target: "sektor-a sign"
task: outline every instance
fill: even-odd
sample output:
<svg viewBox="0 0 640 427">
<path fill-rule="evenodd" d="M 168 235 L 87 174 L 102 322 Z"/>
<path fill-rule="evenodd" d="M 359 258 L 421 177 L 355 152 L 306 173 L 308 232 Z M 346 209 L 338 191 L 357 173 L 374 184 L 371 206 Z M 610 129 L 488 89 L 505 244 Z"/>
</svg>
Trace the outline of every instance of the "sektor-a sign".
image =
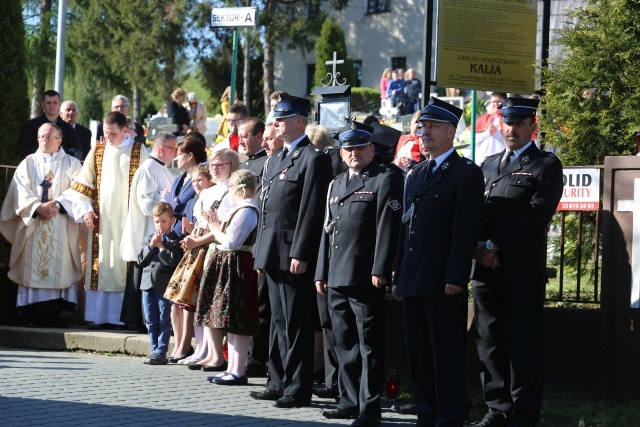
<svg viewBox="0 0 640 427">
<path fill-rule="evenodd" d="M 255 27 L 256 23 L 256 14 L 257 8 L 253 7 L 243 7 L 239 8 L 212 8 L 211 25 L 213 27 L 229 27 L 233 28 L 240 27 Z"/>
</svg>

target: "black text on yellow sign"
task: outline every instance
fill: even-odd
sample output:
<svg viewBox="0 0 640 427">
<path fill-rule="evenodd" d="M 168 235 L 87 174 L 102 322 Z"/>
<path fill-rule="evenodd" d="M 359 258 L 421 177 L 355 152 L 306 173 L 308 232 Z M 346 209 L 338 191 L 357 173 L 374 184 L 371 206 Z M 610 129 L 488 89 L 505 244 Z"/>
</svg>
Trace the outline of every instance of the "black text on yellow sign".
<svg viewBox="0 0 640 427">
<path fill-rule="evenodd" d="M 436 81 L 438 86 L 523 93 L 530 93 L 534 92 L 536 49 L 537 0 L 440 0 L 437 43 Z"/>
</svg>

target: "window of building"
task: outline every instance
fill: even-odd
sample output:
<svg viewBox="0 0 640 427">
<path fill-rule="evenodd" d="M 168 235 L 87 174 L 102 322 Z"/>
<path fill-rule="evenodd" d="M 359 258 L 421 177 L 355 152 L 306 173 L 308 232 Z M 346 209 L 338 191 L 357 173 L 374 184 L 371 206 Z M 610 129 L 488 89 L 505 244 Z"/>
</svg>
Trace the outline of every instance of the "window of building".
<svg viewBox="0 0 640 427">
<path fill-rule="evenodd" d="M 355 82 L 353 86 L 356 87 L 361 87 L 362 85 L 362 60 L 354 60 L 353 63 L 354 63 L 355 73 Z"/>
<path fill-rule="evenodd" d="M 391 60 L 391 66 L 392 70 L 396 70 L 401 68 L 405 70 L 405 72 L 407 68 L 406 65 L 406 57 L 392 57 Z"/>
<path fill-rule="evenodd" d="M 307 64 L 306 67 L 306 95 L 309 95 L 312 91 L 315 85 L 314 83 L 315 77 L 315 64 Z"/>
<path fill-rule="evenodd" d="M 390 12 L 391 10 L 391 0 L 366 0 L 366 4 L 367 14 Z"/>
</svg>

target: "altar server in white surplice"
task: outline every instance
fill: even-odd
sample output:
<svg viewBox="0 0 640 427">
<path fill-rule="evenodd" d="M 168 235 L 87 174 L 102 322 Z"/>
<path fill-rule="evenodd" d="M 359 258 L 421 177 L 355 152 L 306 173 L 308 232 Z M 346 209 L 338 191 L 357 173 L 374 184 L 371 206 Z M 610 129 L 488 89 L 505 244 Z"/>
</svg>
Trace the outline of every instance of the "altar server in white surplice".
<svg viewBox="0 0 640 427">
<path fill-rule="evenodd" d="M 65 190 L 70 187 L 74 177 L 81 169 L 79 161 L 65 153 L 61 147 L 62 139 L 62 130 L 56 124 L 43 124 L 38 131 L 38 151 L 29 155 L 18 165 L 0 211 L 0 232 L 12 244 L 8 276 L 10 280 L 19 285 L 17 305 L 25 320 L 36 326 L 58 326 L 61 309 L 75 310 L 77 299 L 76 283 L 82 276 L 79 242 L 79 227 L 56 199 Z"/>
<path fill-rule="evenodd" d="M 167 132 L 159 132 L 154 139 L 153 147 L 150 157 L 140 165 L 133 178 L 129 199 L 129 208 L 121 245 L 121 252 L 124 260 L 130 262 L 120 320 L 131 329 L 137 329 L 143 325 L 142 310 L 142 293 L 140 286 L 142 271 L 137 262 L 141 246 L 147 237 L 156 232 L 154 224 L 153 208 L 161 201 L 165 192 L 169 192 L 175 177 L 167 167 L 175 158 L 177 141 L 175 136 Z"/>
<path fill-rule="evenodd" d="M 61 202 L 67 210 L 71 210 L 75 219 L 83 222 L 90 228 L 87 252 L 87 266 L 85 276 L 86 302 L 85 319 L 93 324 L 89 329 L 100 329 L 122 324 L 119 320 L 124 293 L 127 268 L 127 263 L 123 258 L 120 248 L 128 210 L 129 198 L 129 190 L 136 170 L 149 156 L 147 149 L 142 143 L 135 142 L 126 134 L 127 117 L 119 112 L 111 112 L 104 119 L 104 133 L 105 141 L 98 141 L 86 157 L 82 170 L 74 181 L 70 189 L 64 192 Z"/>
</svg>

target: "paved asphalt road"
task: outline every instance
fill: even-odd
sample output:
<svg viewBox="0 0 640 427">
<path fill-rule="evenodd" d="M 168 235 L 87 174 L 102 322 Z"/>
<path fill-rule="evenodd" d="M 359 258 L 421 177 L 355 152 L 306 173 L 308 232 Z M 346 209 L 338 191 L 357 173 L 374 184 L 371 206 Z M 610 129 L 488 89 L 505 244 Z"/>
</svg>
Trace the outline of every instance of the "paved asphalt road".
<svg viewBox="0 0 640 427">
<path fill-rule="evenodd" d="M 265 378 L 250 379 L 249 386 L 218 386 L 206 382 L 204 373 L 191 371 L 180 365 L 162 366 L 143 365 L 141 357 L 110 356 L 97 354 L 27 350 L 0 347 L 0 427 L 36 426 L 163 426 L 182 425 L 191 427 L 208 426 L 294 426 L 351 425 L 349 420 L 328 421 L 319 413 L 324 408 L 336 408 L 333 400 L 314 398 L 311 407 L 287 410 L 273 407 L 270 402 L 257 401 L 249 397 L 249 391 L 264 389 Z M 398 415 L 389 410 L 390 402 L 383 401 L 383 426 L 414 426 L 415 417 Z"/>
</svg>

